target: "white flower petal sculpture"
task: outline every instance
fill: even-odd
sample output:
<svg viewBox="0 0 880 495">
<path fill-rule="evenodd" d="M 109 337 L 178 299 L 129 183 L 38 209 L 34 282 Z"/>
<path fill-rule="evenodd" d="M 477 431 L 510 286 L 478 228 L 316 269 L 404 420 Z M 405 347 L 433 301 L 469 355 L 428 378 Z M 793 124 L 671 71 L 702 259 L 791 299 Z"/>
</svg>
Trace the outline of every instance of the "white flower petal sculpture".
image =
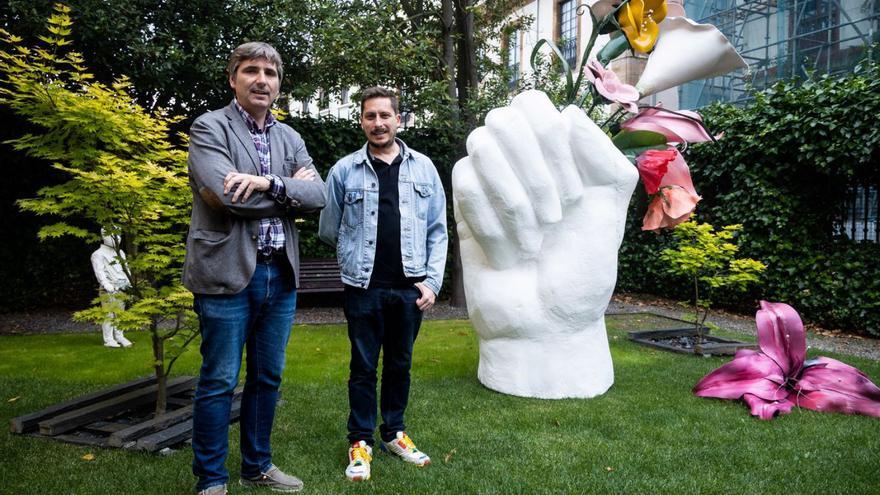
<svg viewBox="0 0 880 495">
<path fill-rule="evenodd" d="M 642 97 L 651 95 L 687 82 L 725 74 L 733 70 L 747 67 L 746 63 L 722 33 L 712 24 L 699 24 L 685 17 L 669 17 L 660 23 L 660 34 L 654 50 L 649 56 L 646 66 L 636 87 Z"/>
<path fill-rule="evenodd" d="M 479 337 L 480 353 L 478 379 L 488 388 L 512 395 L 550 399 L 592 397 L 604 393 L 613 383 L 613 370 L 603 315 L 616 284 L 617 260 L 629 201 L 638 179 L 637 170 L 613 144 L 607 135 L 580 109 L 571 105 L 559 113 L 544 93 L 529 90 L 515 97 L 510 106 L 491 110 L 484 125 L 471 133 L 467 141 L 468 156 L 459 161 L 452 172 L 454 201 L 469 314 Z"/>
</svg>

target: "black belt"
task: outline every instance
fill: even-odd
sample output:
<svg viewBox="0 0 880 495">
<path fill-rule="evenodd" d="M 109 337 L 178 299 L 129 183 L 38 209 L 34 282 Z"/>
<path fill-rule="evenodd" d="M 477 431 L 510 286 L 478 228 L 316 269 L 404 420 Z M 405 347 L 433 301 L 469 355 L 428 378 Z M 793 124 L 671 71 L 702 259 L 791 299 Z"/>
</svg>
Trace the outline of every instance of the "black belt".
<svg viewBox="0 0 880 495">
<path fill-rule="evenodd" d="M 257 252 L 257 261 L 262 263 L 266 263 L 278 261 L 286 259 L 286 253 L 284 249 L 279 249 L 275 250 L 272 250 L 267 253 L 260 251 Z"/>
</svg>

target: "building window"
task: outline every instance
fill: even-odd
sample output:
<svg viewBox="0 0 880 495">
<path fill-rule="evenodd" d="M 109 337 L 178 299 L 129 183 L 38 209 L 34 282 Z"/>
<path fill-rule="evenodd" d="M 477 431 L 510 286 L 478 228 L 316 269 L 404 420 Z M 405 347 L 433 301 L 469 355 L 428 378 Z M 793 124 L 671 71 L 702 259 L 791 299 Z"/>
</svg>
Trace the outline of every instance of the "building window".
<svg viewBox="0 0 880 495">
<path fill-rule="evenodd" d="M 844 220 L 838 230 L 844 235 L 855 241 L 880 242 L 880 231 L 878 231 L 878 206 L 880 206 L 880 197 L 877 186 L 856 186 L 849 190 Z"/>
<path fill-rule="evenodd" d="M 577 2 L 574 0 L 565 0 L 558 3 L 559 13 L 559 23 L 558 27 L 559 37 L 559 46 L 562 53 L 570 67 L 574 68 L 577 60 Z"/>
<path fill-rule="evenodd" d="M 513 31 L 509 36 L 507 42 L 507 67 L 509 74 L 509 78 L 508 83 L 509 87 L 514 88 L 519 80 L 521 60 L 521 48 L 520 33 L 517 31 Z"/>
</svg>

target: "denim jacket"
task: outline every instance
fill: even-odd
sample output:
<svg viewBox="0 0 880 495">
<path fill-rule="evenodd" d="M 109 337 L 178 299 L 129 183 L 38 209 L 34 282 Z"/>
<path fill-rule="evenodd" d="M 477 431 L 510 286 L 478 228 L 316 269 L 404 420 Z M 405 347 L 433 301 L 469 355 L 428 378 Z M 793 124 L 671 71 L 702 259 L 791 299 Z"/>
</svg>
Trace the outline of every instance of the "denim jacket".
<svg viewBox="0 0 880 495">
<path fill-rule="evenodd" d="M 339 160 L 331 169 L 326 180 L 327 202 L 320 215 L 319 238 L 336 248 L 343 283 L 357 287 L 366 288 L 370 280 L 375 259 L 379 195 L 377 174 L 369 161 L 366 143 L 363 148 Z M 404 275 L 408 277 L 426 277 L 423 283 L 438 295 L 441 287 L 447 252 L 446 198 L 439 176 L 431 160 L 424 155 L 408 148 L 401 140 L 397 139 L 403 158 L 399 171 L 398 183 L 401 219 L 401 252 Z"/>
</svg>

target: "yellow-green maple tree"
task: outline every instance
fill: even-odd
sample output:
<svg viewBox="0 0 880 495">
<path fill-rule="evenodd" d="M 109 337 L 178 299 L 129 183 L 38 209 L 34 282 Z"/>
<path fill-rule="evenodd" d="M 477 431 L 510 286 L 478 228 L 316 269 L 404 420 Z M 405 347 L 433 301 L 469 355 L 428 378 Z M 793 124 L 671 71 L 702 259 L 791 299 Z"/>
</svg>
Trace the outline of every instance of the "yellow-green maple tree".
<svg viewBox="0 0 880 495">
<path fill-rule="evenodd" d="M 50 161 L 53 167 L 67 174 L 68 181 L 38 190 L 37 197 L 17 201 L 23 210 L 59 219 L 38 231 L 41 240 L 67 235 L 99 243 L 99 234 L 74 225 L 84 220 L 120 237 L 127 258 L 117 257 L 130 280 L 132 286 L 119 296 L 125 304 L 125 310 L 114 309 L 117 326 L 123 330 L 149 330 L 154 358 L 151 365 L 159 384 L 156 414 L 164 413 L 166 406 L 165 382 L 177 357 L 197 334 L 197 323 L 192 308 L 192 295 L 182 286 L 180 275 L 185 249 L 185 237 L 189 220 L 191 195 L 187 181 L 185 136 L 172 136 L 169 126 L 179 119 L 159 112 L 149 114 L 129 95 L 130 83 L 123 78 L 108 86 L 94 81 L 79 53 L 69 50 L 71 29 L 70 8 L 58 3 L 47 21 L 48 34 L 40 37 L 40 46 L 24 47 L 20 38 L 0 28 L 0 100 L 33 125 L 37 130 L 10 141 L 15 150 Z M 76 313 L 78 319 L 101 323 L 110 311 L 99 303 L 102 296 L 95 300 L 92 308 Z"/>
</svg>

